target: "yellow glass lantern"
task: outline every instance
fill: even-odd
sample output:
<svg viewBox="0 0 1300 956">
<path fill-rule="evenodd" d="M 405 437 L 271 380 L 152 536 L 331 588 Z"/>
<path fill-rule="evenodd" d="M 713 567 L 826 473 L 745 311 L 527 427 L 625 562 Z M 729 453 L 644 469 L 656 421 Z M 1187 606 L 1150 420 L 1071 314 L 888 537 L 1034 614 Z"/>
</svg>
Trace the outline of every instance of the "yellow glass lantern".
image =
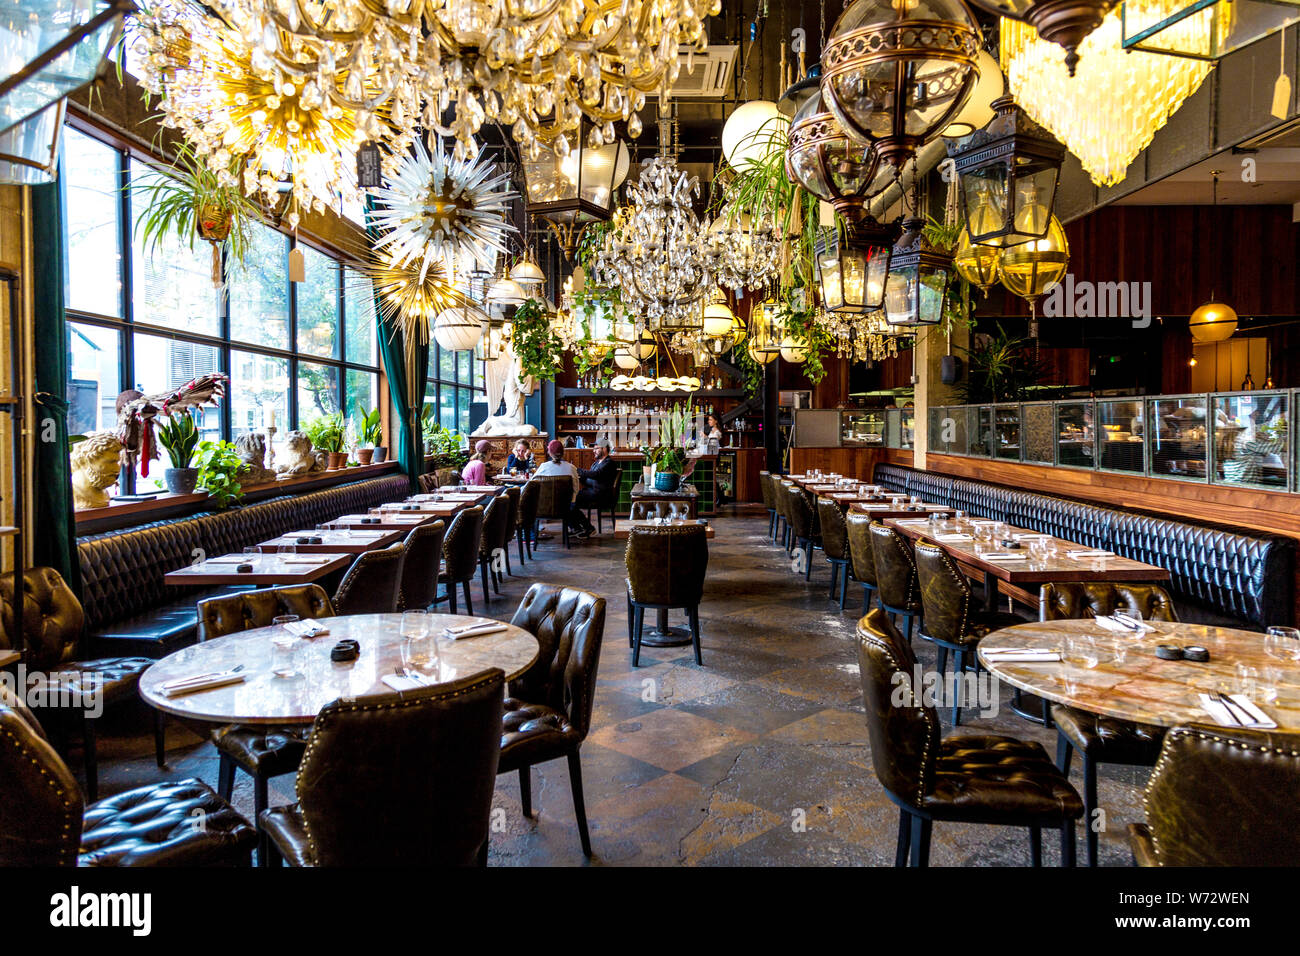
<svg viewBox="0 0 1300 956">
<path fill-rule="evenodd" d="M 1059 220 L 1053 214 L 1046 237 L 1002 249 L 999 256 L 998 277 L 1008 290 L 1029 302 L 1032 309 L 1037 299 L 1051 287 L 1063 279 L 1068 268 L 1069 256 L 1068 243 Z"/>
<path fill-rule="evenodd" d="M 1237 329 L 1238 316 L 1234 309 L 1223 303 L 1212 301 L 1204 304 L 1194 311 L 1189 320 L 1189 330 L 1196 343 L 1212 343 L 1224 341 L 1231 337 Z"/>
<path fill-rule="evenodd" d="M 987 295 L 989 289 L 998 281 L 998 267 L 1001 251 L 998 247 L 972 243 L 968 230 L 964 229 L 959 237 L 953 256 L 954 265 L 960 277 L 979 288 L 982 294 Z"/>
</svg>

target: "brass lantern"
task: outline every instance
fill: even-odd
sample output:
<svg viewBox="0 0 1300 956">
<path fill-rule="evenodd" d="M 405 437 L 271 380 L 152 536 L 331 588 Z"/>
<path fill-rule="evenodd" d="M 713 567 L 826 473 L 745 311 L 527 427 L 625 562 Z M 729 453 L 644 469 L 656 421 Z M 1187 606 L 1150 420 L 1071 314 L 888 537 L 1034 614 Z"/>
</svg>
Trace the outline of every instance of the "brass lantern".
<svg viewBox="0 0 1300 956">
<path fill-rule="evenodd" d="M 887 322 L 892 326 L 912 327 L 938 324 L 942 321 L 949 282 L 954 272 L 952 257 L 931 245 L 924 235 L 925 220 L 912 218 L 904 221 L 902 234 L 894 251 L 891 271 L 886 285 L 884 306 Z"/>
<path fill-rule="evenodd" d="M 969 136 L 949 149 L 959 180 L 959 196 L 966 230 L 972 243 L 993 246 L 1012 246 L 1048 235 L 1061 166 L 1065 153 L 1064 146 L 1034 121 L 1007 95 L 993 102 L 997 114 L 987 127 Z"/>
<path fill-rule="evenodd" d="M 925 142 L 935 137 L 960 111 L 978 79 L 976 64 L 981 41 L 978 28 L 962 0 L 854 0 L 836 21 L 822 55 L 823 77 L 820 89 L 825 103 L 849 137 L 874 146 L 882 161 L 898 168 Z"/>
<path fill-rule="evenodd" d="M 958 275 L 967 282 L 978 287 L 983 295 L 987 295 L 990 288 L 998 281 L 998 267 L 1001 249 L 995 246 L 972 243 L 968 231 L 963 229 L 958 239 L 953 255 L 953 263 Z"/>
<path fill-rule="evenodd" d="M 840 314 L 864 314 L 880 308 L 884 300 L 886 280 L 889 274 L 893 243 L 899 234 L 897 226 L 882 226 L 873 219 L 847 225 L 845 239 L 841 241 L 838 233 L 828 240 L 820 241 L 814 255 L 822 306 L 828 311 Z"/>
<path fill-rule="evenodd" d="M 1100 25 L 1109 12 L 1120 0 L 971 0 L 975 5 L 1000 16 L 1027 23 L 1045 40 L 1058 44 L 1066 50 L 1065 62 L 1070 76 L 1074 76 L 1078 60 L 1076 49 L 1088 35 Z"/>
<path fill-rule="evenodd" d="M 1053 214 L 1047 237 L 1001 249 L 999 260 L 999 278 L 1006 288 L 1029 303 L 1031 311 L 1030 334 L 1036 337 L 1038 332 L 1036 301 L 1047 290 L 1062 280 L 1068 267 L 1069 258 L 1068 243 L 1059 220 Z"/>
<path fill-rule="evenodd" d="M 776 358 L 780 351 L 783 328 L 783 324 L 779 313 L 780 305 L 776 300 L 769 298 L 755 305 L 751 311 L 749 319 L 747 350 L 751 358 L 760 364 L 765 364 Z"/>
<path fill-rule="evenodd" d="M 879 161 L 874 149 L 853 141 L 847 136 L 834 116 L 823 104 L 820 90 L 809 97 L 795 114 L 789 132 L 785 163 L 787 176 L 818 198 L 833 205 L 837 213 L 847 221 L 858 221 L 865 212 L 865 197 L 875 177 Z"/>
<path fill-rule="evenodd" d="M 525 209 L 528 215 L 546 222 L 556 235 L 567 258 L 572 260 L 582 228 L 590 222 L 607 220 L 611 217 L 617 188 L 627 176 L 631 157 L 621 140 L 598 147 L 570 145 L 567 134 L 560 133 L 545 145 L 540 145 L 535 158 L 524 157 Z M 589 123 L 584 119 L 576 132 L 575 139 L 579 144 L 585 141 Z"/>
</svg>

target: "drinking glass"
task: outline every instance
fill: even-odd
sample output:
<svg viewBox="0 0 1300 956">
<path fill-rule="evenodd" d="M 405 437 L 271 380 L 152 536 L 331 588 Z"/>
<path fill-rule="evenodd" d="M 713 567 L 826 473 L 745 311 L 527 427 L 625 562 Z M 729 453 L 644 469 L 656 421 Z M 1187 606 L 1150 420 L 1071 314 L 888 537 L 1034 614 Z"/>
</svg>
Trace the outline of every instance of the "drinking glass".
<svg viewBox="0 0 1300 956">
<path fill-rule="evenodd" d="M 1271 626 L 1266 629 L 1265 642 L 1266 654 L 1275 659 L 1285 661 L 1300 661 L 1300 630 L 1291 627 Z"/>
<path fill-rule="evenodd" d="M 684 503 L 673 503 L 671 506 L 671 517 L 675 520 L 686 520 L 689 515 L 689 507 Z"/>
<path fill-rule="evenodd" d="M 259 546 L 245 546 L 242 550 L 246 563 L 250 563 L 254 570 L 260 569 L 262 556 Z"/>
<path fill-rule="evenodd" d="M 283 544 L 277 547 L 277 555 L 282 561 L 285 557 L 295 555 L 297 552 L 297 547 L 293 544 Z"/>
<path fill-rule="evenodd" d="M 1234 692 L 1242 695 L 1252 700 L 1256 698 L 1259 680 L 1259 674 L 1256 668 L 1239 662 L 1234 669 L 1236 682 Z"/>
<path fill-rule="evenodd" d="M 1096 639 L 1086 635 L 1078 635 L 1068 639 L 1069 656 L 1072 661 L 1088 669 L 1096 668 L 1100 660 Z"/>
<path fill-rule="evenodd" d="M 418 638 L 427 635 L 429 631 L 429 617 L 427 612 L 423 610 L 407 610 L 402 613 L 400 628 L 401 635 L 405 638 Z"/>
<path fill-rule="evenodd" d="M 1279 696 L 1283 676 L 1281 668 L 1271 666 L 1267 666 L 1262 669 L 1259 684 L 1259 691 L 1261 699 L 1266 703 L 1275 703 Z"/>
<path fill-rule="evenodd" d="M 280 630 L 272 639 L 272 672 L 276 678 L 291 679 L 302 676 L 299 666 L 299 652 L 303 642 L 296 636 L 287 630 L 286 625 L 299 621 L 298 615 L 288 614 L 273 618 L 272 625 Z"/>
</svg>

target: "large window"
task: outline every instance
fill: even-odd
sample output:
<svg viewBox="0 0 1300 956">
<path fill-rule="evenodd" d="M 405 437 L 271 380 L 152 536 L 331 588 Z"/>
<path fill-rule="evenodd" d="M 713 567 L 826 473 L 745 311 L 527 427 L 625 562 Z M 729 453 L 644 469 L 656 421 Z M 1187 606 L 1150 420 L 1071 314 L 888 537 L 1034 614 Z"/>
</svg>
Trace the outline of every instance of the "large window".
<svg viewBox="0 0 1300 956">
<path fill-rule="evenodd" d="M 431 342 L 429 362 L 429 378 L 426 384 L 425 402 L 433 405 L 437 411 L 434 418 L 442 427 L 465 434 L 470 433 L 472 425 L 477 426 L 479 421 L 471 422 L 471 403 L 485 401 L 482 363 L 472 351 L 450 352 Z"/>
<path fill-rule="evenodd" d="M 245 266 L 216 262 L 216 275 L 226 279 L 227 296 L 213 283 L 212 246 L 201 240 L 169 236 L 146 250 L 136 230 L 144 194 L 130 185 L 157 174 L 145 163 L 103 141 L 69 128 L 64 137 L 65 220 L 68 228 L 67 273 L 70 427 L 74 434 L 116 427 L 116 397 L 127 388 L 153 393 L 175 388 L 206 372 L 229 375 L 228 395 L 218 408 L 204 410 L 199 425 L 204 438 L 230 438 L 276 426 L 277 440 L 321 415 L 342 411 L 351 422 L 359 402 L 368 409 L 376 406 L 380 393 L 378 338 L 370 283 L 361 275 L 316 249 L 301 244 L 306 265 L 305 282 L 288 281 L 289 236 L 255 224 Z M 150 476 L 125 475 L 123 492 L 156 490 L 165 461 L 150 468 Z"/>
</svg>

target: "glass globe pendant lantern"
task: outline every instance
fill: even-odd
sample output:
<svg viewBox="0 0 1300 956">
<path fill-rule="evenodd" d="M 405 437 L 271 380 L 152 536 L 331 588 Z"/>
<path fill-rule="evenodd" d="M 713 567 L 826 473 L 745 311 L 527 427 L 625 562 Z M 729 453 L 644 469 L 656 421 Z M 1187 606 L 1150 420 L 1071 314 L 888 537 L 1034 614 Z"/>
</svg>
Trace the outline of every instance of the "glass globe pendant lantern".
<svg viewBox="0 0 1300 956">
<path fill-rule="evenodd" d="M 881 161 L 899 169 L 919 146 L 938 135 L 962 109 L 978 79 L 979 31 L 963 0 L 854 0 L 836 21 L 822 54 L 823 79 L 820 87 L 824 101 L 849 137 L 875 147 Z"/>
<path fill-rule="evenodd" d="M 966 281 L 980 289 L 981 294 L 987 295 L 990 289 L 998 281 L 998 266 L 1001 250 L 995 246 L 972 243 L 968 231 L 963 228 L 953 254 L 953 264 L 959 276 Z"/>
<path fill-rule="evenodd" d="M 955 269 L 950 255 L 935 248 L 924 236 L 924 219 L 912 218 L 904 221 L 904 231 L 895 248 L 890 275 L 886 284 L 884 308 L 887 321 L 891 326 L 910 327 L 938 324 L 942 321 L 948 286 Z"/>
<path fill-rule="evenodd" d="M 1036 302 L 1039 297 L 1064 278 L 1069 262 L 1068 243 L 1059 220 L 1053 214 L 1046 237 L 1002 249 L 999 256 L 998 275 L 1003 285 L 1014 294 L 1026 300 L 1031 307 L 1030 334 L 1036 337 L 1038 333 Z"/>
</svg>

